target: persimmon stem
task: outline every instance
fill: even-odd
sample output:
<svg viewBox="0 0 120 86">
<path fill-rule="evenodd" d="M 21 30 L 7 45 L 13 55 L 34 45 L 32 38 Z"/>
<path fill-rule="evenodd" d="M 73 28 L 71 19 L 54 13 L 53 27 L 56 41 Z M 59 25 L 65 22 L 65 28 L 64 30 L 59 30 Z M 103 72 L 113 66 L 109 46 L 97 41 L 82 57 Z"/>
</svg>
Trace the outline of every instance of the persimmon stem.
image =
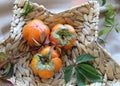
<svg viewBox="0 0 120 86">
<path fill-rule="evenodd" d="M 34 48 L 36 49 L 32 49 L 22 53 L 17 56 L 14 57 L 16 58 L 10 58 L 13 56 L 11 56 L 6 60 L 3 61 L 0 65 L 0 69 L 2 69 L 2 67 L 3 67 L 9 62 L 14 64 L 14 61 L 26 55 L 27 53 L 38 50 L 38 48 Z M 2 57 L 1 56 L 1 58 L 2 58 Z"/>
<path fill-rule="evenodd" d="M 9 62 L 8 58 L 7 60 L 3 61 L 0 65 L 0 69 Z"/>
</svg>

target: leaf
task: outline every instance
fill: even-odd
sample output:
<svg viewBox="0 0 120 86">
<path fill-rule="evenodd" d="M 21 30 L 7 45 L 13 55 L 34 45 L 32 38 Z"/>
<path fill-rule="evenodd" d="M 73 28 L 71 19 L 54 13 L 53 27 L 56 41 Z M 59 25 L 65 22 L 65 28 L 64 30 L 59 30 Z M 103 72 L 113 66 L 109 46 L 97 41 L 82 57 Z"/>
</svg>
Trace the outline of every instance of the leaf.
<svg viewBox="0 0 120 86">
<path fill-rule="evenodd" d="M 88 81 L 93 82 L 103 82 L 101 75 L 99 74 L 93 66 L 86 64 L 80 64 L 77 66 L 79 69 L 79 71 Z"/>
<path fill-rule="evenodd" d="M 114 25 L 114 21 L 115 23 L 114 18 L 106 18 L 105 20 L 106 24 Z"/>
<path fill-rule="evenodd" d="M 4 57 L 7 58 L 10 57 L 6 54 L 2 52 L 0 52 L 0 57 Z"/>
<path fill-rule="evenodd" d="M 4 77 L 9 73 L 11 66 L 11 64 L 9 62 L 7 65 L 6 64 L 4 68 L 6 69 L 2 70 L 4 71 L 0 73 L 2 76 L 3 77 Z"/>
<path fill-rule="evenodd" d="M 2 52 L 0 53 L 0 74 L 2 77 L 7 78 L 11 77 L 12 73 L 9 72 L 12 71 L 13 68 L 12 68 L 14 66 L 10 62 L 6 62 L 7 59 L 10 57 L 6 54 Z M 8 64 L 4 64 L 5 62 Z M 4 65 L 3 65 L 4 64 Z"/>
<path fill-rule="evenodd" d="M 14 64 L 10 63 L 9 66 L 10 64 L 9 68 L 5 68 L 7 69 L 6 74 L 3 75 L 4 78 L 8 78 L 12 77 L 12 76 L 14 72 L 13 73 L 14 69 Z"/>
<path fill-rule="evenodd" d="M 79 68 L 77 66 L 75 72 L 76 72 L 76 76 L 77 86 L 85 86 L 85 79 L 83 75 L 79 72 Z"/>
<path fill-rule="evenodd" d="M 41 43 L 43 43 L 45 39 L 45 35 L 46 31 L 43 31 L 41 35 L 40 36 Z"/>
<path fill-rule="evenodd" d="M 0 75 L 4 78 L 10 78 L 13 74 L 13 72 L 14 64 L 10 63 L 8 63 L 3 67 L 4 68 L 0 70 Z"/>
<path fill-rule="evenodd" d="M 21 14 L 21 16 L 22 16 L 26 17 L 29 13 L 33 11 L 34 8 L 35 7 L 30 5 L 30 1 L 28 0 L 25 5 L 24 10 Z"/>
<path fill-rule="evenodd" d="M 115 30 L 118 34 L 119 31 L 119 27 L 120 28 L 118 25 L 119 24 L 115 25 Z"/>
<path fill-rule="evenodd" d="M 99 36 L 97 39 L 97 40 L 99 44 L 103 44 L 107 42 L 105 40 L 100 38 Z"/>
<path fill-rule="evenodd" d="M 102 5 L 103 7 L 106 3 L 106 0 L 102 0 Z"/>
<path fill-rule="evenodd" d="M 102 30 L 97 34 L 100 36 L 101 36 L 111 31 L 110 30 L 109 28 L 107 29 Z"/>
<path fill-rule="evenodd" d="M 70 80 L 72 75 L 73 68 L 73 65 L 70 65 L 66 67 L 64 73 L 64 77 L 66 85 Z"/>
<path fill-rule="evenodd" d="M 109 9 L 110 10 L 114 10 L 114 6 L 112 4 L 108 4 L 107 6 Z"/>
<path fill-rule="evenodd" d="M 115 21 L 116 12 L 114 10 L 114 6 L 112 4 L 108 4 L 110 5 L 107 5 L 108 9 L 107 13 L 105 15 L 105 24 L 107 24 L 108 27 L 108 23 L 110 25 L 114 25 Z M 106 26 L 107 25 L 105 25 L 105 26 Z"/>
<path fill-rule="evenodd" d="M 1 78 L 0 79 L 0 86 L 15 86 L 12 84 L 13 83 L 5 79 Z"/>
<path fill-rule="evenodd" d="M 80 54 L 76 59 L 76 63 L 78 64 L 84 62 L 90 61 L 95 59 L 96 57 L 93 56 L 89 54 Z"/>
<path fill-rule="evenodd" d="M 0 63 L 9 58 L 10 57 L 6 54 L 2 52 L 0 52 Z"/>
</svg>

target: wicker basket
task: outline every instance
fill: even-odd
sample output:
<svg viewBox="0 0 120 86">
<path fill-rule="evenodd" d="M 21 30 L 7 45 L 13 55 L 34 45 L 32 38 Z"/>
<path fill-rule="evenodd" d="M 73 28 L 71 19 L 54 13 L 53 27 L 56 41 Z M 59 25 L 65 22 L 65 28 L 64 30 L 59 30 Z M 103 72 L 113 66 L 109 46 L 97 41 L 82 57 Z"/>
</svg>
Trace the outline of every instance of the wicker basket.
<svg viewBox="0 0 120 86">
<path fill-rule="evenodd" d="M 69 65 L 70 62 L 71 64 L 71 59 L 70 61 L 69 57 L 73 57 L 74 60 L 76 56 L 81 53 L 89 53 L 97 57 L 93 63 L 94 65 L 100 72 L 104 77 L 104 78 L 106 81 L 106 83 L 94 83 L 91 85 L 89 86 L 120 86 L 120 66 L 115 62 L 107 52 L 107 51 L 102 48 L 97 42 L 97 34 L 98 24 L 99 18 L 98 20 L 99 12 L 99 6 L 97 2 L 95 1 L 89 1 L 79 6 L 65 11 L 57 14 L 52 13 L 45 8 L 41 5 L 36 4 L 31 2 L 31 5 L 34 5 L 35 8 L 34 9 L 29 15 L 29 17 L 25 18 L 24 17 L 20 15 L 23 10 L 25 4 L 27 0 L 17 0 L 14 2 L 13 13 L 13 17 L 11 25 L 10 34 L 8 38 L 4 40 L 4 42 L 0 44 L 0 52 L 10 53 L 15 52 L 13 53 L 19 54 L 22 52 L 29 50 L 30 47 L 22 37 L 22 27 L 28 22 L 34 18 L 38 18 L 42 20 L 47 25 L 51 28 L 56 24 L 59 23 L 67 23 L 71 25 L 76 29 L 77 35 L 77 40 L 72 50 L 66 51 L 67 52 L 62 52 L 62 56 L 63 64 L 62 68 L 59 73 L 56 74 L 53 78 L 45 80 L 46 79 L 41 79 L 37 76 L 33 74 L 32 70 L 30 69 L 29 64 L 33 55 L 31 54 L 33 53 L 28 53 L 27 56 L 26 56 L 18 61 L 14 68 L 14 75 L 8 80 L 11 80 L 15 85 L 16 86 L 65 86 L 64 80 L 63 77 L 63 70 L 65 66 Z M 76 84 L 76 82 L 74 78 L 72 78 L 72 80 L 66 85 L 69 86 L 75 86 Z"/>
</svg>

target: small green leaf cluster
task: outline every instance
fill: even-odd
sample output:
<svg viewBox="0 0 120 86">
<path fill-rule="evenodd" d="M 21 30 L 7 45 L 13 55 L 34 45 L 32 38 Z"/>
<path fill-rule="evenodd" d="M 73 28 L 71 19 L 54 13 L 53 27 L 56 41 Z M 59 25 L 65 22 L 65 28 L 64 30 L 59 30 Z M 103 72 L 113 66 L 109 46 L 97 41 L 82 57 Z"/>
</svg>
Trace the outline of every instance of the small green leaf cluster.
<svg viewBox="0 0 120 86">
<path fill-rule="evenodd" d="M 2 66 L 2 65 L 5 61 L 5 60 L 9 59 L 9 56 L 8 55 L 1 52 L 0 55 L 0 86 L 13 86 L 13 84 L 5 78 L 10 78 L 13 74 L 13 69 L 14 65 L 10 62 L 9 61 L 6 65 Z"/>
<path fill-rule="evenodd" d="M 95 57 L 89 54 L 82 54 L 80 55 L 76 58 L 76 60 L 75 65 L 70 65 L 65 68 L 64 75 L 65 82 L 66 84 L 70 81 L 72 76 L 73 76 L 74 73 L 75 75 L 75 77 L 77 82 L 77 86 L 85 86 L 86 85 L 86 81 L 93 82 L 103 82 L 102 77 L 98 72 L 94 66 L 91 66 L 93 65 L 88 62 L 91 61 L 95 59 Z M 73 71 L 74 70 L 76 71 Z"/>
<path fill-rule="evenodd" d="M 114 27 L 117 33 L 118 31 L 119 33 L 119 28 L 117 23 L 116 25 L 115 18 L 117 13 L 114 11 L 114 6 L 111 4 L 109 4 L 108 6 L 107 4 L 108 10 L 105 15 L 105 21 L 104 25 L 106 29 L 102 30 L 99 32 L 99 36 L 101 36 L 105 34 L 110 32 Z"/>
<path fill-rule="evenodd" d="M 21 16 L 25 16 L 24 17 L 28 16 L 29 13 L 33 11 L 34 8 L 35 7 L 30 5 L 30 1 L 28 0 L 25 5 L 23 12 L 22 11 Z"/>
<path fill-rule="evenodd" d="M 102 5 L 103 7 L 106 3 L 106 0 L 102 0 Z"/>
</svg>

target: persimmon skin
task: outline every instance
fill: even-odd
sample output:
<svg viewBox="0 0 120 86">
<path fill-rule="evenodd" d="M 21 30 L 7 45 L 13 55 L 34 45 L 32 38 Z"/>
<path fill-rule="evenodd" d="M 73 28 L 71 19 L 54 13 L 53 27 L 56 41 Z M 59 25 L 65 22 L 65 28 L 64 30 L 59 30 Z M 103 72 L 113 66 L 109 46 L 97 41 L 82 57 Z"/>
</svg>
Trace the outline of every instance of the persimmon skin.
<svg viewBox="0 0 120 86">
<path fill-rule="evenodd" d="M 52 59 L 52 61 L 55 65 L 55 67 L 54 72 L 58 72 L 60 69 L 62 65 L 62 62 L 60 58 L 56 57 L 57 58 Z"/>
<path fill-rule="evenodd" d="M 39 44 L 40 42 L 40 44 L 44 42 L 49 35 L 50 34 L 50 30 L 48 26 L 44 24 L 41 20 L 37 19 L 35 19 L 31 21 L 26 24 L 23 28 L 22 35 L 23 33 L 23 37 L 26 41 L 27 39 L 27 41 L 31 46 L 35 46 L 35 42 L 32 40 L 35 39 Z M 43 33 L 44 31 L 44 36 L 43 38 L 42 36 L 43 40 L 40 39 Z"/>
<path fill-rule="evenodd" d="M 50 70 L 52 71 L 45 69 L 43 70 L 38 70 L 38 74 L 40 78 L 46 79 L 50 78 L 54 76 L 54 71 Z"/>
<path fill-rule="evenodd" d="M 38 75 L 38 70 L 36 66 L 38 61 L 36 55 L 34 55 L 30 64 L 30 66 L 33 71 L 35 75 Z"/>
<path fill-rule="evenodd" d="M 46 69 L 42 70 L 38 70 L 38 73 L 39 77 L 44 78 L 42 79 L 47 79 L 53 77 L 55 73 L 59 71 L 61 67 L 62 63 L 61 65 L 62 62 L 60 58 L 56 57 L 57 58 L 53 58 L 52 61 L 53 62 L 55 66 L 54 70 L 48 70 Z"/>
<path fill-rule="evenodd" d="M 30 64 L 30 66 L 33 71 L 37 76 L 38 74 L 40 78 L 47 79 L 53 77 L 55 73 L 59 71 L 61 67 L 62 63 L 62 61 L 59 57 L 60 55 L 57 50 L 53 50 L 55 49 L 50 46 L 46 46 L 42 48 L 38 53 L 34 55 Z M 52 53 L 51 54 L 51 58 L 49 62 L 48 61 L 48 65 L 49 63 L 53 63 L 54 64 L 54 68 L 51 70 L 44 68 L 46 69 L 39 69 L 37 68 L 37 64 L 39 61 L 37 56 L 38 54 L 42 56 L 41 58 L 46 59 L 44 58 L 48 58 L 46 56 L 50 51 L 50 49 Z M 45 63 L 47 63 L 46 61 Z"/>
<path fill-rule="evenodd" d="M 50 46 L 45 46 L 38 52 L 43 56 L 44 56 L 49 52 L 52 47 Z M 52 58 L 59 57 L 60 57 L 60 52 L 54 49 L 54 48 L 50 51 L 52 52 L 52 57 L 51 55 Z"/>
<path fill-rule="evenodd" d="M 76 32 L 74 28 L 70 25 L 66 24 L 62 25 L 64 24 L 59 24 L 55 25 L 52 29 L 52 32 L 50 34 L 50 40 L 51 44 L 58 46 L 56 47 L 64 48 L 66 50 L 71 49 L 73 46 L 76 40 Z M 67 40 L 67 44 L 63 45 L 60 43 L 60 39 L 55 37 L 54 35 L 53 35 L 55 31 L 60 31 L 61 29 L 61 27 L 66 27 L 68 31 L 69 32 L 74 36 L 69 40 Z M 59 36 L 59 35 L 58 34 L 58 36 Z"/>
</svg>

